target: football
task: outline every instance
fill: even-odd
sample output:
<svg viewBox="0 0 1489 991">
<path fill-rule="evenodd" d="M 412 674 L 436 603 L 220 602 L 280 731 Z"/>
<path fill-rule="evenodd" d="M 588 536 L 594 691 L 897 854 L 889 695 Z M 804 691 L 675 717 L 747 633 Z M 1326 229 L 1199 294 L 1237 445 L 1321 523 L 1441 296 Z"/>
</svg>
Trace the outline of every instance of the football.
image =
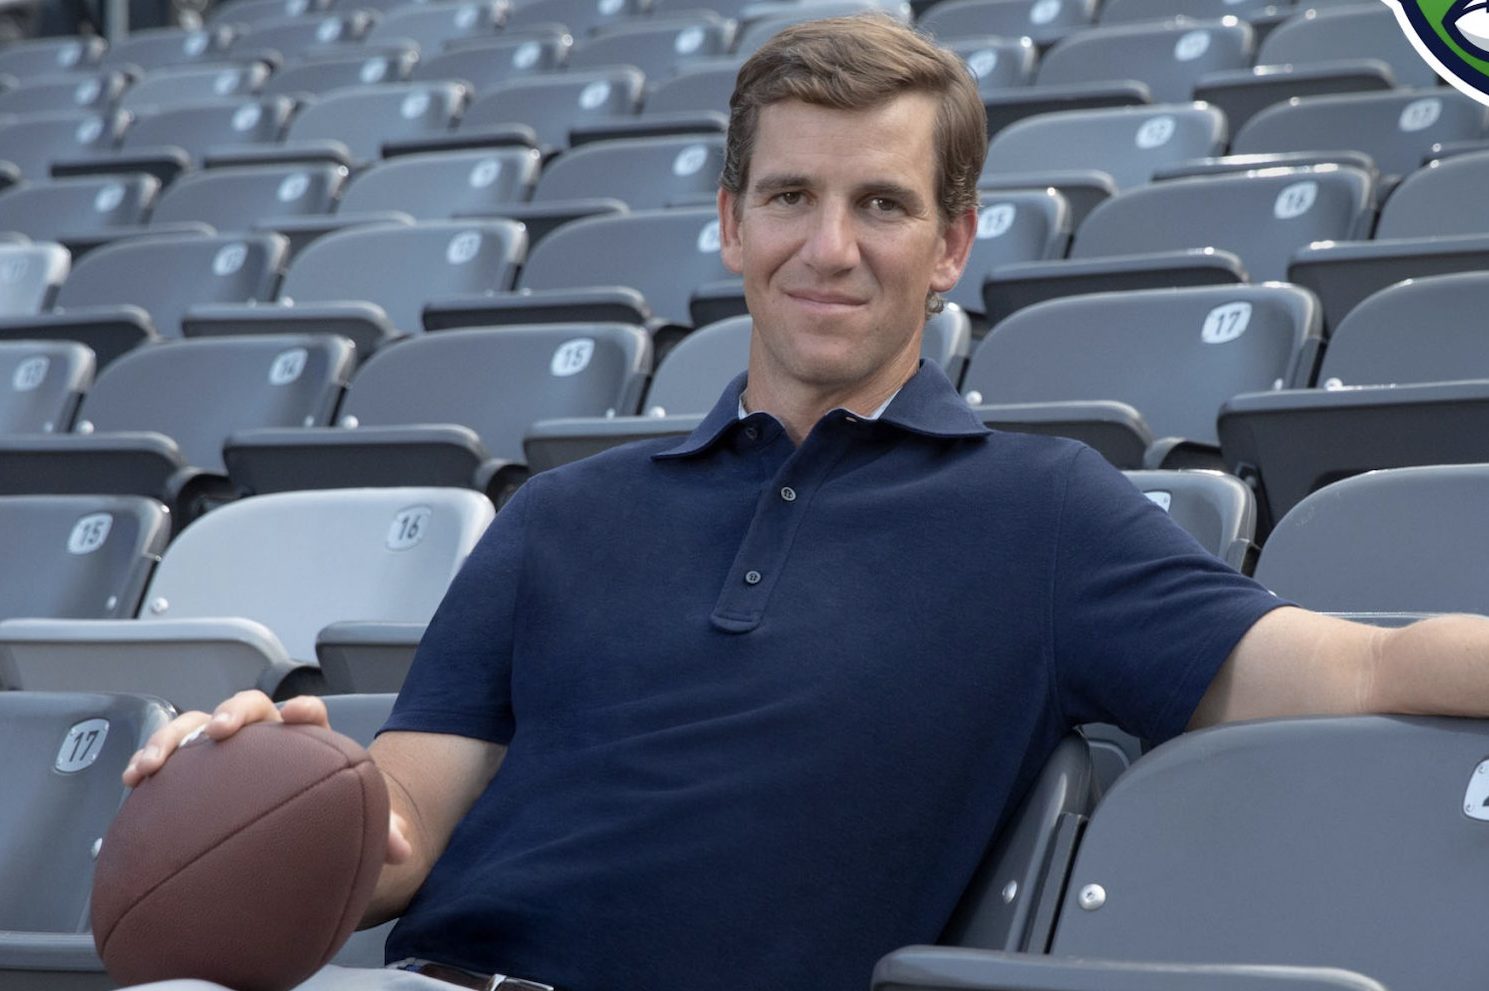
<svg viewBox="0 0 1489 991">
<path fill-rule="evenodd" d="M 206 979 L 240 991 L 286 991 L 327 963 L 356 927 L 376 886 L 387 849 L 389 802 L 384 779 L 365 750 L 349 738 L 316 726 L 257 722 L 219 743 L 201 736 L 181 746 L 159 772 L 142 782 L 126 799 L 101 844 L 94 877 L 91 920 L 95 944 L 109 976 L 123 985 L 178 978 Z"/>
</svg>

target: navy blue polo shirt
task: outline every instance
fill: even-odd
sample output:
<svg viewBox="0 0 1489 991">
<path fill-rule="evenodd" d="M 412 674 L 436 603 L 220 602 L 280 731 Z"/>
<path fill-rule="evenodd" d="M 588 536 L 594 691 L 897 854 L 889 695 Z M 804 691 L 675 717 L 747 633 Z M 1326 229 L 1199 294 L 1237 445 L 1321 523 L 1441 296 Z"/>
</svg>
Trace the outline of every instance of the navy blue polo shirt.
<svg viewBox="0 0 1489 991">
<path fill-rule="evenodd" d="M 824 417 L 797 448 L 768 414 L 737 418 L 740 377 L 690 437 L 633 444 L 532 478 L 497 516 L 432 621 L 387 728 L 457 734 L 506 744 L 508 754 L 388 941 L 389 960 L 414 956 L 550 982 L 568 991 L 684 991 L 776 987 L 862 991 L 879 956 L 901 945 L 935 941 L 1004 813 L 1070 726 L 1109 721 L 1152 740 L 1178 733 L 1237 639 L 1279 600 L 1208 555 L 1098 455 L 1075 442 L 986 430 L 935 366 L 924 365 L 875 422 L 838 409 Z"/>
</svg>

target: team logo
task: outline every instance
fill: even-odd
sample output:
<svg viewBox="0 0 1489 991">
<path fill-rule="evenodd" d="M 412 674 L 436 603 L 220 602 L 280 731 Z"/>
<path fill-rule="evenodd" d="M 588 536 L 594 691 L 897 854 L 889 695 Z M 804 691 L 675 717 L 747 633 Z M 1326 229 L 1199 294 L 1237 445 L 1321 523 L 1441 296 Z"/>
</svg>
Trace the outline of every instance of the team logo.
<svg viewBox="0 0 1489 991">
<path fill-rule="evenodd" d="M 1384 0 L 1395 12 L 1403 31 L 1421 56 L 1445 80 L 1479 102 L 1489 104 L 1489 0 Z"/>
</svg>

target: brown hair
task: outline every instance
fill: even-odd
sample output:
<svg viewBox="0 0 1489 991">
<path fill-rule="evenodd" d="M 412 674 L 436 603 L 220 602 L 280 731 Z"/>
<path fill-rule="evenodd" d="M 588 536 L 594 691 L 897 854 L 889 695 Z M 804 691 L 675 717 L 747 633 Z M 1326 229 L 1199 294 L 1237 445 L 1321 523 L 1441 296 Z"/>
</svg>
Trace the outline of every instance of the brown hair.
<svg viewBox="0 0 1489 991">
<path fill-rule="evenodd" d="M 745 188 L 761 108 L 788 99 L 842 110 L 863 110 L 882 104 L 905 92 L 924 92 L 941 98 L 936 119 L 935 148 L 938 183 L 938 207 L 944 224 L 977 207 L 977 184 L 987 147 L 986 115 L 972 75 L 958 56 L 935 45 L 926 37 L 880 12 L 802 22 L 783 29 L 752 55 L 741 68 L 730 103 L 730 120 L 720 185 L 737 197 Z"/>
</svg>

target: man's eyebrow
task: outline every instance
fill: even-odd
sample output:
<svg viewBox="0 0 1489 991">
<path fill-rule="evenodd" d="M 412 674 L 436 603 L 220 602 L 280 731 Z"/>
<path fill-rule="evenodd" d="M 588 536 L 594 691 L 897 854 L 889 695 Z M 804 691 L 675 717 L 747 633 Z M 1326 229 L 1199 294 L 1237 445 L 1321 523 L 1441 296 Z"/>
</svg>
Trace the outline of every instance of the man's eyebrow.
<svg viewBox="0 0 1489 991">
<path fill-rule="evenodd" d="M 788 173 L 761 176 L 752 183 L 752 190 L 757 193 L 773 193 L 791 189 L 798 189 L 812 185 L 809 178 L 805 174 Z"/>
</svg>

